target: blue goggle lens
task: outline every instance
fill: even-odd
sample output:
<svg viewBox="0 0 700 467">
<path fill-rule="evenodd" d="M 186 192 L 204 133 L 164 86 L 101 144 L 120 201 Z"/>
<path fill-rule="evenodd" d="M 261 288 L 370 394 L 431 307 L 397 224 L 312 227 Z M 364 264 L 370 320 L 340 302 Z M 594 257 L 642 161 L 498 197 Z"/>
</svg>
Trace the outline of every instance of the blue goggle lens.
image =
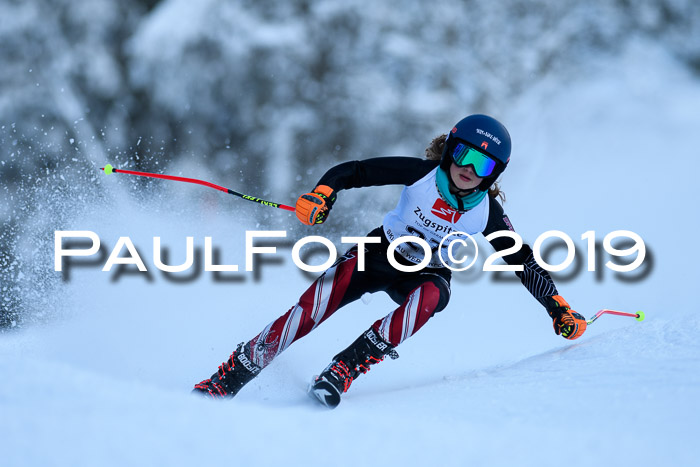
<svg viewBox="0 0 700 467">
<path fill-rule="evenodd" d="M 479 151 L 474 148 L 462 143 L 458 143 L 455 147 L 452 153 L 452 157 L 455 164 L 460 167 L 472 165 L 475 173 L 478 177 L 483 178 L 492 175 L 496 166 L 496 161 L 485 154 Z"/>
</svg>

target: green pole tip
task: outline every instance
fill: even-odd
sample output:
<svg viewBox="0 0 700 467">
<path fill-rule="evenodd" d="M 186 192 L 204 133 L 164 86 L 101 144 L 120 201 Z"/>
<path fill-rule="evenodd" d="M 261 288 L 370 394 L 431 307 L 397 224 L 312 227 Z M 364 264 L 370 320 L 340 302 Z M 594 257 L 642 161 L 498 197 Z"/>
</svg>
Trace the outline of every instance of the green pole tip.
<svg viewBox="0 0 700 467">
<path fill-rule="evenodd" d="M 113 173 L 113 167 L 111 164 L 107 164 L 104 168 L 104 173 L 108 175 Z"/>
<path fill-rule="evenodd" d="M 639 321 L 643 321 L 645 317 L 645 316 L 644 312 L 640 311 L 638 311 L 636 320 Z"/>
</svg>

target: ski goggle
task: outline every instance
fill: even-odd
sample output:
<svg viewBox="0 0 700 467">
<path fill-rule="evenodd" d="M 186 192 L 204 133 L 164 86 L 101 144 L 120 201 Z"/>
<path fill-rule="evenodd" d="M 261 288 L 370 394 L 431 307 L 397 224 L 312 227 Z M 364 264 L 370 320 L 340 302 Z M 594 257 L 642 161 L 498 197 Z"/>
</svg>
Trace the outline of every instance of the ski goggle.
<svg viewBox="0 0 700 467">
<path fill-rule="evenodd" d="M 458 143 L 452 151 L 452 157 L 455 164 L 459 167 L 465 167 L 471 164 L 477 177 L 483 178 L 492 175 L 497 165 L 495 160 L 474 148 L 463 143 Z"/>
</svg>

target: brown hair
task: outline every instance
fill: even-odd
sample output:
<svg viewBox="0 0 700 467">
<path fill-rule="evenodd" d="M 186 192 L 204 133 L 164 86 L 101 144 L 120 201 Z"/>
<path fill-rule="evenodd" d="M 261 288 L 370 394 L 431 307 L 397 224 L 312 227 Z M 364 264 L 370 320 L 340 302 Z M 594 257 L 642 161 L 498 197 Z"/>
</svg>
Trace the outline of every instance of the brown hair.
<svg viewBox="0 0 700 467">
<path fill-rule="evenodd" d="M 425 157 L 429 160 L 441 160 L 444 147 L 447 136 L 447 134 L 442 134 L 442 135 L 435 137 L 425 151 Z M 506 201 L 505 193 L 500 188 L 498 182 L 495 182 L 488 190 L 488 195 L 494 198 L 498 197 L 502 203 Z"/>
</svg>

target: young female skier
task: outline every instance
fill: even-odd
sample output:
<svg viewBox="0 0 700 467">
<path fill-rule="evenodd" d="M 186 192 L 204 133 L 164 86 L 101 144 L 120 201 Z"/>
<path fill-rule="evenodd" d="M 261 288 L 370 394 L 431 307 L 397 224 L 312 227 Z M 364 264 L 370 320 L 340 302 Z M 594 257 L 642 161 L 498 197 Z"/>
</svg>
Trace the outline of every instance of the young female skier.
<svg viewBox="0 0 700 467">
<path fill-rule="evenodd" d="M 439 249 L 440 241 L 450 233 L 463 232 L 470 235 L 513 229 L 497 198 L 499 190 L 496 180 L 510 160 L 511 140 L 506 128 L 494 118 L 483 115 L 471 115 L 458 122 L 448 135 L 436 138 L 427 150 L 427 159 L 407 157 L 383 157 L 343 163 L 332 168 L 322 177 L 313 191 L 298 197 L 295 210 L 300 222 L 309 225 L 320 224 L 326 220 L 338 192 L 345 189 L 393 184 L 405 185 L 397 206 L 384 217 L 383 225 L 369 233 L 367 237 L 379 237 L 380 243 L 365 244 L 361 252 L 357 245 L 351 248 L 314 282 L 291 309 L 265 327 L 257 336 L 239 346 L 211 377 L 195 385 L 194 391 L 215 398 L 232 397 L 293 342 L 309 333 L 341 307 L 358 299 L 366 292 L 385 291 L 399 306 L 375 323 L 344 350 L 337 354 L 311 385 L 309 391 L 328 407 L 335 407 L 355 379 L 386 357 L 397 358 L 396 347 L 419 330 L 433 315 L 446 307 L 450 297 L 451 270 L 444 266 L 448 241 Z M 522 283 L 545 308 L 552 319 L 555 333 L 569 339 L 577 339 L 586 329 L 586 319 L 574 311 L 559 294 L 549 274 L 536 263 L 530 246 L 524 245 L 518 252 L 503 257 L 508 264 L 524 266 L 522 272 L 516 272 Z M 428 266 L 416 272 L 405 272 L 393 267 L 387 259 L 387 249 L 391 241 L 402 236 L 416 236 L 426 241 L 432 248 L 430 259 L 422 247 L 407 242 L 396 248 L 396 259 L 401 265 L 411 266 L 426 261 Z M 490 241 L 495 250 L 502 251 L 514 245 L 514 239 L 499 236 Z M 358 269 L 358 256 L 364 253 L 365 271 Z"/>
</svg>

